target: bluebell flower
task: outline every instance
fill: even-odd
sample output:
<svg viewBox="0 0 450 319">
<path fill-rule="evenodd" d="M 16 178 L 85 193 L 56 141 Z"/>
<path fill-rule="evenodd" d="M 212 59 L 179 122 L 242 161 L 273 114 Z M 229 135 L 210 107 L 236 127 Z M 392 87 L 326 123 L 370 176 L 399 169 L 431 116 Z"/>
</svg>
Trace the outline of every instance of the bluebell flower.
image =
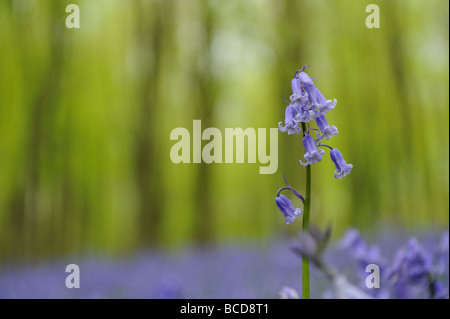
<svg viewBox="0 0 450 319">
<path fill-rule="evenodd" d="M 306 152 L 304 156 L 306 163 L 304 163 L 300 160 L 301 165 L 306 166 L 310 164 L 312 164 L 320 162 L 325 151 L 321 149 L 319 150 L 317 147 L 316 142 L 313 137 L 309 134 L 306 134 L 303 139 L 303 145 L 304 147 Z"/>
<path fill-rule="evenodd" d="M 292 80 L 291 82 L 291 86 L 293 94 L 290 97 L 291 102 L 296 104 L 297 105 L 301 106 L 308 103 L 308 95 L 305 90 L 303 90 L 300 80 L 299 80 L 296 75 Z"/>
<path fill-rule="evenodd" d="M 311 105 L 315 104 L 317 99 L 316 94 L 316 89 L 314 84 L 312 78 L 310 78 L 308 74 L 303 71 L 300 71 L 296 76 L 299 80 L 301 83 L 303 88 L 306 92 L 308 97 L 308 99 Z"/>
<path fill-rule="evenodd" d="M 295 107 L 291 104 L 290 104 L 286 107 L 285 114 L 285 127 L 282 126 L 282 122 L 281 121 L 278 123 L 279 129 L 282 132 L 288 132 L 288 134 L 298 134 L 301 132 L 301 128 L 300 128 L 298 123 L 295 119 L 297 115 L 297 111 Z"/>
<path fill-rule="evenodd" d="M 288 224 L 292 223 L 295 219 L 301 215 L 302 211 L 300 208 L 294 208 L 294 207 L 291 201 L 284 195 L 279 195 L 279 196 L 275 198 L 275 200 L 276 204 L 281 212 L 282 212 L 286 219 L 285 221 L 287 225 Z"/>
<path fill-rule="evenodd" d="M 365 247 L 367 245 L 366 244 L 365 240 L 361 237 L 360 232 L 356 229 L 349 229 L 345 234 L 342 239 L 341 241 L 341 245 L 343 248 L 350 249 L 354 249 L 361 246 Z"/>
<path fill-rule="evenodd" d="M 310 102 L 315 108 L 319 115 L 320 114 L 324 114 L 335 108 L 337 101 L 336 99 L 332 100 L 326 100 L 322 93 L 316 88 L 315 97 L 316 95 L 316 100 L 312 103 Z"/>
<path fill-rule="evenodd" d="M 435 273 L 439 274 L 440 275 L 444 274 L 446 269 L 448 269 L 449 249 L 449 233 L 447 230 L 442 236 L 440 241 L 438 245 L 438 249 L 436 253 L 436 264 L 434 268 Z"/>
<path fill-rule="evenodd" d="M 435 299 L 443 299 L 445 298 L 447 294 L 447 290 L 443 282 L 439 280 L 435 280 L 431 285 L 432 292 Z"/>
<path fill-rule="evenodd" d="M 315 117 L 320 116 L 318 115 L 324 114 L 335 108 L 337 101 L 336 99 L 332 100 L 327 100 L 320 91 L 320 90 L 316 88 L 311 77 L 306 73 L 302 71 L 297 76 L 301 83 L 303 88 L 306 92 L 310 105 L 311 110 L 315 111 Z"/>
<path fill-rule="evenodd" d="M 339 150 L 335 148 L 333 148 L 330 152 L 330 156 L 336 167 L 335 175 L 335 178 L 341 178 L 349 174 L 353 167 L 353 165 L 351 164 L 347 164 Z"/>
<path fill-rule="evenodd" d="M 307 104 L 302 105 L 304 106 L 298 107 L 298 111 L 296 117 L 296 121 L 301 122 L 308 122 L 312 120 L 315 113 L 313 112 Z"/>
<path fill-rule="evenodd" d="M 324 138 L 327 140 L 331 138 L 332 136 L 336 136 L 338 133 L 337 127 L 333 125 L 331 126 L 329 125 L 325 115 L 321 115 L 315 118 L 316 123 L 323 135 L 319 136 L 320 139 Z"/>
<path fill-rule="evenodd" d="M 363 267 L 364 271 L 367 265 L 374 263 L 381 267 L 384 263 L 379 247 L 375 245 L 370 246 L 360 235 L 359 231 L 355 229 L 349 229 L 341 241 L 342 248 L 343 247 L 350 250 L 353 257 L 359 261 Z"/>
<path fill-rule="evenodd" d="M 403 281 L 415 284 L 427 282 L 430 275 L 433 269 L 431 253 L 425 250 L 415 238 L 411 238 L 408 243 L 405 249 L 398 251 L 395 257 L 393 265 L 390 272 L 389 277 L 397 281 Z"/>
<path fill-rule="evenodd" d="M 295 107 L 296 111 L 296 115 L 295 120 L 298 122 L 307 122 L 312 121 L 313 117 L 312 118 L 313 112 L 309 110 L 311 109 L 308 103 L 308 95 L 305 90 L 303 90 L 300 80 L 296 75 L 292 80 L 291 85 L 293 93 L 290 98 L 291 100 L 291 105 Z"/>
</svg>

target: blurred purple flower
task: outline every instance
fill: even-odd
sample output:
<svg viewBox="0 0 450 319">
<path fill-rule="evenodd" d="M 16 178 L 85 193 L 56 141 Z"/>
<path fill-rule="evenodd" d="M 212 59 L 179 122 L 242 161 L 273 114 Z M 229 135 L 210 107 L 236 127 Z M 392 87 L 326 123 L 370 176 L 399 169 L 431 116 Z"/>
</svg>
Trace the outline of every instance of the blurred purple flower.
<svg viewBox="0 0 450 319">
<path fill-rule="evenodd" d="M 4 259 L 0 267 L 0 298 L 138 298 L 277 298 L 280 287 L 287 286 L 299 291 L 300 287 L 296 280 L 298 276 L 298 256 L 290 252 L 284 242 L 271 240 L 269 245 L 262 243 L 239 243 L 235 245 L 216 246 L 212 249 L 202 248 L 190 248 L 178 249 L 176 253 L 154 250 L 132 254 L 123 258 L 75 257 L 67 258 L 30 265 L 8 264 Z M 432 266 L 432 280 L 429 287 L 398 281 L 383 281 L 383 277 L 390 269 L 383 270 L 380 264 L 382 280 L 380 289 L 365 289 L 366 293 L 378 298 L 390 297 L 428 298 L 430 288 L 436 298 L 448 298 L 448 254 L 443 259 L 446 263 L 443 273 L 436 276 L 436 269 Z M 362 291 L 364 282 L 359 275 L 364 273 L 356 270 L 348 255 L 331 244 L 326 251 L 326 261 L 347 275 L 350 282 L 359 283 Z M 380 249 L 390 260 L 395 248 L 405 239 L 399 231 L 382 232 L 377 236 Z M 77 263 L 81 270 L 81 289 L 67 289 L 64 284 L 67 274 L 63 271 L 68 263 Z M 445 255 L 445 235 L 440 243 L 435 236 L 435 232 L 429 232 L 421 238 L 422 247 L 424 251 Z M 311 271 L 312 298 L 321 298 L 328 285 L 325 276 L 313 267 Z M 349 247 L 358 247 L 364 240 L 356 230 L 347 233 L 342 242 Z M 355 256 L 361 256 L 358 251 Z"/>
<path fill-rule="evenodd" d="M 407 283 L 418 284 L 427 282 L 433 269 L 432 260 L 432 254 L 424 249 L 417 240 L 416 238 L 411 238 L 408 242 L 406 248 L 398 251 L 395 257 L 394 262 L 389 274 L 389 277 L 396 281 L 403 281 Z"/>
<path fill-rule="evenodd" d="M 352 255 L 357 261 L 361 263 L 361 267 L 365 270 L 366 266 L 369 264 L 377 264 L 381 268 L 384 264 L 383 258 L 382 258 L 379 247 L 374 245 L 372 246 L 368 245 L 366 241 L 361 236 L 358 230 L 354 229 L 349 229 L 346 233 L 341 241 L 341 246 L 349 250 Z"/>
<path fill-rule="evenodd" d="M 280 292 L 280 298 L 283 299 L 299 299 L 299 295 L 296 290 L 290 287 L 284 286 Z"/>
<path fill-rule="evenodd" d="M 442 281 L 438 280 L 436 280 L 432 282 L 431 287 L 432 293 L 435 299 L 442 299 L 446 297 L 447 293 L 447 289 Z"/>
<path fill-rule="evenodd" d="M 161 280 L 158 284 L 155 289 L 153 298 L 158 299 L 177 299 L 182 298 L 181 287 L 180 283 L 173 277 L 165 277 L 161 279 Z"/>
<path fill-rule="evenodd" d="M 441 275 L 445 272 L 446 268 L 448 270 L 449 248 L 449 233 L 447 230 L 442 236 L 440 242 L 438 246 L 438 250 L 436 256 L 437 259 L 434 271 L 437 274 Z"/>
</svg>

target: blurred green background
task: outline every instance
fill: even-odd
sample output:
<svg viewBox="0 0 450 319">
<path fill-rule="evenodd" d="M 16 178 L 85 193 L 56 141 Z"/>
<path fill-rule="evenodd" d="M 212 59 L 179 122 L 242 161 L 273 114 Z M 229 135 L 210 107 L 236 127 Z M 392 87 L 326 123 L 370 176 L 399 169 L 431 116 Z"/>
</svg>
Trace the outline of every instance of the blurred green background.
<svg viewBox="0 0 450 319">
<path fill-rule="evenodd" d="M 0 8 L 0 255 L 3 261 L 13 257 L 30 259 L 83 251 L 125 253 L 144 246 L 176 247 L 229 241 L 270 239 L 279 236 L 293 236 L 300 228 L 300 221 L 287 226 L 274 203 L 275 190 L 284 185 L 283 171 L 293 186 L 303 192 L 305 169 L 297 162 L 304 155 L 299 137 L 279 133 L 279 163 L 276 175 L 259 175 L 259 164 L 173 164 L 169 156 L 171 147 L 176 143 L 169 138 L 173 128 L 184 127 L 192 132 L 192 119 L 202 119 L 202 129 L 212 126 L 220 129 L 240 127 L 271 128 L 284 118 L 285 98 L 290 96 L 290 81 L 296 70 L 308 63 L 307 71 L 327 98 L 339 100 L 336 109 L 327 114 L 329 122 L 337 126 L 340 134 L 328 143 L 340 149 L 348 162 L 355 165 L 351 175 L 342 180 L 333 179 L 334 168 L 328 156 L 318 165 L 312 166 L 312 222 L 321 225 L 332 223 L 336 235 L 352 225 L 371 232 L 386 225 L 415 229 L 444 227 L 449 222 L 449 48 L 448 1 L 358 1 L 348 0 L 316 1 L 260 0 L 238 1 L 168 0 L 162 1 L 82 0 L 1 0 Z M 65 8 L 70 2 L 80 5 L 81 29 L 67 29 Z M 372 2 L 380 6 L 381 29 L 367 29 L 365 7 Z"/>
</svg>

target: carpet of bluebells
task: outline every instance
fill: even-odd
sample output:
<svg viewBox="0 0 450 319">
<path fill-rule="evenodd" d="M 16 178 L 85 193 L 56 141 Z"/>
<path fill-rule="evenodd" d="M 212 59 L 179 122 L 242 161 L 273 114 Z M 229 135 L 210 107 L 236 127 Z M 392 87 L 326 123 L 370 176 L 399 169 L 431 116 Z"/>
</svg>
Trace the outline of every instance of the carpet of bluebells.
<svg viewBox="0 0 450 319">
<path fill-rule="evenodd" d="M 119 258 L 80 257 L 66 258 L 30 265 L 3 265 L 0 269 L 0 298 L 234 298 L 268 298 L 295 297 L 295 291 L 301 291 L 301 260 L 291 249 L 293 242 L 289 240 L 280 240 L 273 242 L 231 244 L 208 248 L 186 249 L 174 252 L 150 251 Z M 369 241 L 354 229 L 348 231 L 342 238 L 333 242 L 324 253 L 325 261 L 346 276 L 350 283 L 376 298 L 431 298 L 448 298 L 449 274 L 448 231 L 415 234 L 415 237 L 400 231 L 385 231 Z M 333 291 L 325 276 L 312 266 L 311 281 L 311 298 L 333 298 Z M 65 269 L 70 262 L 79 265 L 81 288 L 68 290 L 65 285 L 66 276 Z M 377 263 L 380 268 L 380 288 L 368 289 L 365 285 L 366 274 L 365 269 L 368 263 Z"/>
</svg>

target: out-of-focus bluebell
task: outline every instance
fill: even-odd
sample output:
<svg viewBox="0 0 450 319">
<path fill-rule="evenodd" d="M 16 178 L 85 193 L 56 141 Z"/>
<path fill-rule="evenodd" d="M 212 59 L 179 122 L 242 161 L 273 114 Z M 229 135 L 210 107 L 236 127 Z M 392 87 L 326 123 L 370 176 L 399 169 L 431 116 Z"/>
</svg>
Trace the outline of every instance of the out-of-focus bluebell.
<svg viewBox="0 0 450 319">
<path fill-rule="evenodd" d="M 360 263 L 363 270 L 365 270 L 366 266 L 370 264 L 377 264 L 381 269 L 384 265 L 384 261 L 381 255 L 379 247 L 375 245 L 369 245 L 364 238 L 361 237 L 360 232 L 356 229 L 349 229 L 345 234 L 341 242 L 341 247 L 348 249 L 352 256 Z"/>
<path fill-rule="evenodd" d="M 428 276 L 433 272 L 433 266 L 432 262 L 433 258 L 431 253 L 425 250 L 416 238 L 411 238 L 404 249 L 399 250 L 396 255 L 389 276 L 395 280 L 404 280 L 413 284 L 424 283 L 428 282 Z"/>
<path fill-rule="evenodd" d="M 279 293 L 281 299 L 299 299 L 299 295 L 296 290 L 290 287 L 286 286 L 284 286 Z"/>
</svg>

